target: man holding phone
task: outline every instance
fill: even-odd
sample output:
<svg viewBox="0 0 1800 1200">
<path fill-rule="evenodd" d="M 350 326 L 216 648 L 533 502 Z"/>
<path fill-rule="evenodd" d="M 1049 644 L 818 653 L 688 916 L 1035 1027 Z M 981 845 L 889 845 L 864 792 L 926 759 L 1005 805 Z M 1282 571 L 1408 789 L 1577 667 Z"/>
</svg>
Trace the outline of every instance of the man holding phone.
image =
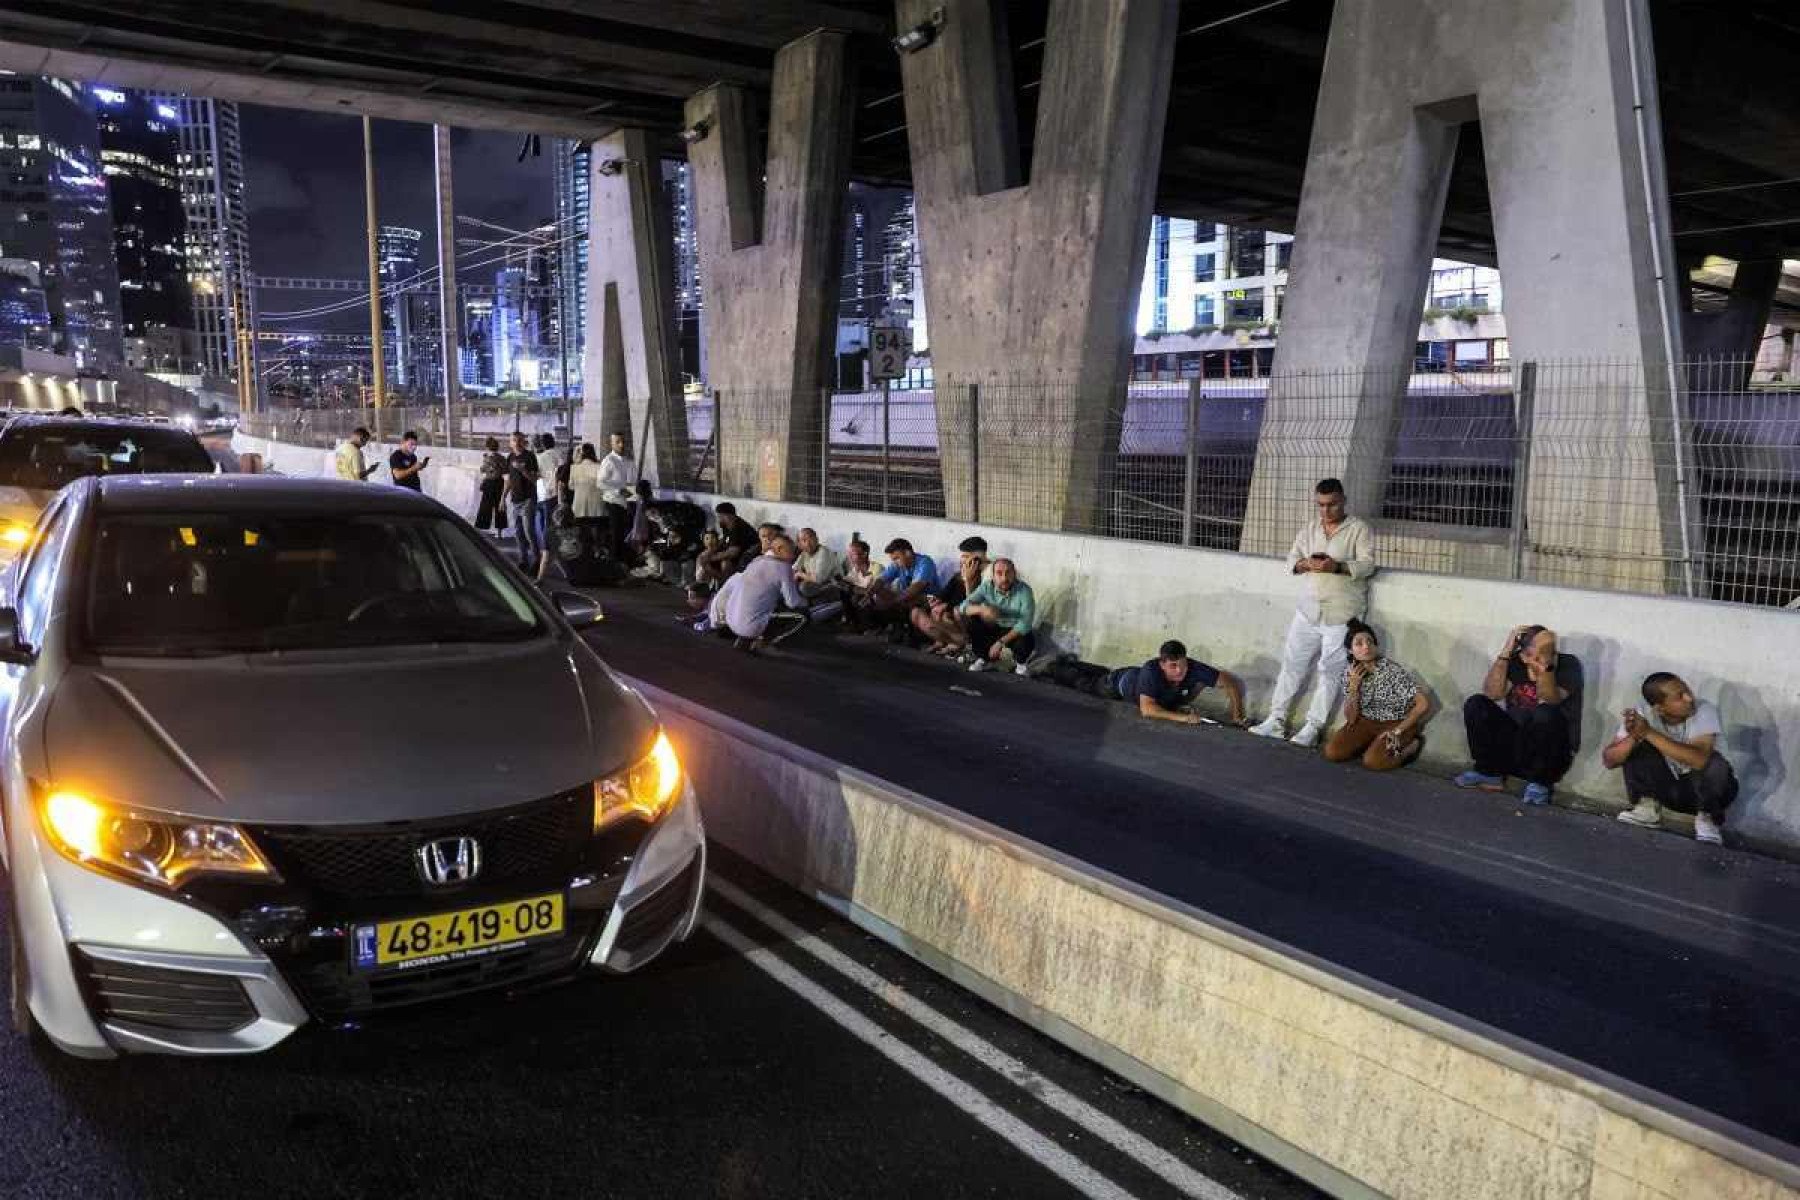
<svg viewBox="0 0 1800 1200">
<path fill-rule="evenodd" d="M 1373 534 L 1366 522 L 1349 514 L 1342 481 L 1327 477 L 1315 487 L 1316 517 L 1298 533 L 1288 556 L 1290 573 L 1302 577 L 1302 598 L 1286 633 L 1282 663 L 1267 718 L 1250 732 L 1269 738 L 1285 738 L 1287 712 L 1316 659 L 1318 679 L 1302 728 L 1290 740 L 1303 747 L 1316 746 L 1332 714 L 1346 663 L 1346 635 L 1350 621 L 1366 616 L 1369 577 L 1376 571 Z"/>
<path fill-rule="evenodd" d="M 421 473 L 431 460 L 428 455 L 422 459 L 417 455 L 418 438 L 414 431 L 409 430 L 404 433 L 398 446 L 390 455 L 389 464 L 392 480 L 395 485 L 422 492 Z"/>
</svg>

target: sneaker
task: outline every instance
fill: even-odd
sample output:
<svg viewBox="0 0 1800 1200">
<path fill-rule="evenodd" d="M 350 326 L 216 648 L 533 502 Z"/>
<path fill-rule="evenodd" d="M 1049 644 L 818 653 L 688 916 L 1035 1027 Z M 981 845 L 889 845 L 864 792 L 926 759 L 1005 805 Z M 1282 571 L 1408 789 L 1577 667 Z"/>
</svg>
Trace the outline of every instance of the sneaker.
<svg viewBox="0 0 1800 1200">
<path fill-rule="evenodd" d="M 1522 795 L 1522 802 L 1529 806 L 1543 806 L 1549 804 L 1552 796 L 1552 787 L 1539 783 L 1529 782 L 1525 785 Z"/>
<path fill-rule="evenodd" d="M 1660 826 L 1660 805 L 1655 799 L 1639 799 L 1632 808 L 1618 814 L 1617 819 L 1622 822 L 1642 827 L 1654 828 Z"/>
<path fill-rule="evenodd" d="M 1709 814 L 1699 812 L 1694 819 L 1694 825 L 1695 837 L 1697 841 L 1713 844 L 1722 844 L 1722 829 L 1717 820 Z"/>
<path fill-rule="evenodd" d="M 1302 728 L 1289 739 L 1291 744 L 1306 748 L 1316 747 L 1322 732 L 1321 726 L 1313 722 L 1307 722 Z"/>
<path fill-rule="evenodd" d="M 967 670 L 973 673 L 978 673 L 987 671 L 992 669 L 992 665 L 989 660 L 982 658 L 978 658 L 969 663 Z"/>
<path fill-rule="evenodd" d="M 1017 663 L 1014 667 L 1014 674 L 1021 677 L 1029 677 L 1031 674 L 1028 664 L 1024 663 Z"/>
<path fill-rule="evenodd" d="M 1463 772 L 1454 778 L 1454 784 L 1460 788 L 1490 791 L 1504 791 L 1504 777 L 1489 775 L 1471 769 Z"/>
<path fill-rule="evenodd" d="M 1250 728 L 1249 732 L 1256 736 L 1274 739 L 1284 739 L 1286 735 L 1285 725 L 1279 717 L 1271 715 L 1261 723 Z"/>
</svg>

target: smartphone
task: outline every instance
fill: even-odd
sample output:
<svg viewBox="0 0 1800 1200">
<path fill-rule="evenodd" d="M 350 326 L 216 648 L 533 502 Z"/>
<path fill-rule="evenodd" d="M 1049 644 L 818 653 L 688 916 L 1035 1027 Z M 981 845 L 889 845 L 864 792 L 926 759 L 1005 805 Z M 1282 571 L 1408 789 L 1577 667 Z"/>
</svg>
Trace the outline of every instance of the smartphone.
<svg viewBox="0 0 1800 1200">
<path fill-rule="evenodd" d="M 1330 555 L 1320 552 L 1311 554 L 1309 557 L 1314 560 L 1322 560 L 1327 559 Z"/>
</svg>

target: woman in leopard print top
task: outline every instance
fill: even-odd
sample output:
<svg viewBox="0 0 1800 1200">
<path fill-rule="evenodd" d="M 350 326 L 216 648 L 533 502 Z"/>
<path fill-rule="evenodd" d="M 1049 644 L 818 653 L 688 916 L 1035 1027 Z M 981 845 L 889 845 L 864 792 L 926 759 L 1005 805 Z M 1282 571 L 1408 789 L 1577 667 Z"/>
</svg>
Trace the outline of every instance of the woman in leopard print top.
<svg viewBox="0 0 1800 1200">
<path fill-rule="evenodd" d="M 1357 620 L 1348 624 L 1345 643 L 1350 659 L 1343 676 L 1345 724 L 1332 735 L 1324 747 L 1325 758 L 1338 763 L 1360 756 L 1365 766 L 1375 770 L 1393 769 L 1411 762 L 1423 748 L 1418 733 L 1429 712 L 1429 701 L 1417 678 L 1404 666 L 1382 655 L 1375 631 Z"/>
</svg>

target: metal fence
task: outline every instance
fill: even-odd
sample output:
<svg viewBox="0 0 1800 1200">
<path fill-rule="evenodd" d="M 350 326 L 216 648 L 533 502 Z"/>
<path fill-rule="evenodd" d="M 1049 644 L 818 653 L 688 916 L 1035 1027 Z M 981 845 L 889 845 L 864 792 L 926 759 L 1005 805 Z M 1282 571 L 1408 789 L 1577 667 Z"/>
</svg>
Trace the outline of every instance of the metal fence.
<svg viewBox="0 0 1800 1200">
<path fill-rule="evenodd" d="M 1313 482 L 1328 475 L 1344 479 L 1354 510 L 1374 521 L 1385 566 L 1620 590 L 1681 593 L 1755 604 L 1789 605 L 1800 598 L 1800 391 L 1748 389 L 1748 364 L 1706 361 L 1650 377 L 1628 363 L 1541 363 L 1470 373 L 1348 371 L 1130 385 L 1123 396 L 1094 396 L 1067 387 L 1022 381 L 796 396 L 782 390 L 723 392 L 689 399 L 686 467 L 663 484 L 850 508 L 1266 554 L 1281 554 L 1310 512 Z"/>
<path fill-rule="evenodd" d="M 239 417 L 239 428 L 252 435 L 295 444 L 330 448 L 359 426 L 369 429 L 378 440 L 393 441 L 409 430 L 417 433 L 424 444 L 449 448 L 481 449 L 489 436 L 502 441 L 515 430 L 528 434 L 555 433 L 560 443 L 568 439 L 580 407 L 566 407 L 559 401 L 464 401 L 447 413 L 444 404 L 392 405 L 346 409 L 269 409 Z"/>
</svg>

